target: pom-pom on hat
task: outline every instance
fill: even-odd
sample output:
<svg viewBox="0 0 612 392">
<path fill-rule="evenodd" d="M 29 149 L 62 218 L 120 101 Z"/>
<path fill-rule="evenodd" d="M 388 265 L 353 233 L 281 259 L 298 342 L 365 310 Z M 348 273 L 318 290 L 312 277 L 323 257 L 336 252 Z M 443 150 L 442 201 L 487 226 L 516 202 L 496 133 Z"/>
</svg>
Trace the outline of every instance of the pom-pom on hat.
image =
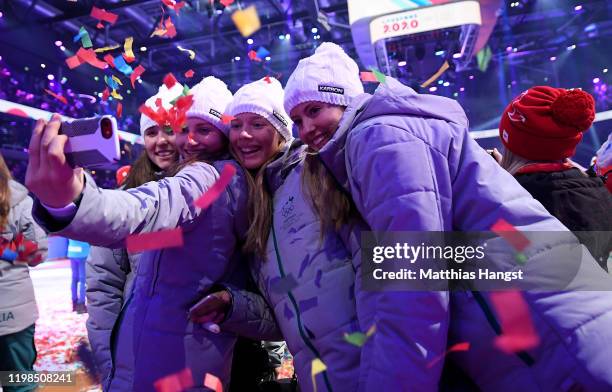
<svg viewBox="0 0 612 392">
<path fill-rule="evenodd" d="M 344 106 L 348 106 L 353 98 L 358 95 L 364 93 L 363 85 L 360 79 L 359 68 L 356 62 L 347 55 L 341 47 L 334 43 L 324 42 L 316 50 L 312 56 L 300 60 L 296 68 L 289 78 L 285 87 L 285 93 L 284 106 L 287 113 L 300 104 L 309 101 L 315 101 Z"/>
<path fill-rule="evenodd" d="M 228 136 L 229 127 L 222 122 L 222 117 L 233 97 L 232 94 L 225 83 L 219 79 L 212 76 L 208 76 L 190 89 L 190 94 L 194 96 L 193 104 L 187 112 L 187 117 L 198 117 L 211 123 L 227 136 Z"/>
<path fill-rule="evenodd" d="M 116 181 L 118 186 L 120 186 L 124 183 L 128 176 L 130 171 L 131 167 L 130 165 L 126 165 L 121 167 L 116 171 Z"/>
<path fill-rule="evenodd" d="M 545 161 L 560 160 L 573 156 L 577 145 L 581 140 L 584 132 L 590 128 L 595 116 L 595 105 L 593 97 L 589 94 L 579 89 L 565 89 L 546 86 L 536 86 L 524 92 L 506 107 L 502 115 L 499 128 L 500 136 L 504 145 L 512 152 L 524 158 L 536 161 Z"/>
</svg>

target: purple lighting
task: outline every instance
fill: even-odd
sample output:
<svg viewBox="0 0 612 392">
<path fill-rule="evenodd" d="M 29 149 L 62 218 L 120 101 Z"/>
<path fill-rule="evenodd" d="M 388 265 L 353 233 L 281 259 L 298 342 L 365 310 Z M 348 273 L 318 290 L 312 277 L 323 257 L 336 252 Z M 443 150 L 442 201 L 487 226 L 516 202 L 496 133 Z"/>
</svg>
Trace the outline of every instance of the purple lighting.
<svg viewBox="0 0 612 392">
<path fill-rule="evenodd" d="M 52 81 L 53 79 L 54 81 L 54 75 L 50 74 L 47 76 L 48 80 Z"/>
<path fill-rule="evenodd" d="M 62 41 L 56 40 L 55 43 L 56 46 L 58 47 L 62 46 Z"/>
<path fill-rule="evenodd" d="M 578 5 L 574 7 L 575 12 L 576 11 L 578 11 L 582 10 L 582 5 Z"/>
<path fill-rule="evenodd" d="M 550 61 L 555 61 L 557 58 L 555 56 L 551 56 L 550 59 Z"/>
<path fill-rule="evenodd" d="M 593 83 L 597 84 L 598 83 L 600 82 L 600 78 L 597 77 L 593 79 Z"/>
</svg>

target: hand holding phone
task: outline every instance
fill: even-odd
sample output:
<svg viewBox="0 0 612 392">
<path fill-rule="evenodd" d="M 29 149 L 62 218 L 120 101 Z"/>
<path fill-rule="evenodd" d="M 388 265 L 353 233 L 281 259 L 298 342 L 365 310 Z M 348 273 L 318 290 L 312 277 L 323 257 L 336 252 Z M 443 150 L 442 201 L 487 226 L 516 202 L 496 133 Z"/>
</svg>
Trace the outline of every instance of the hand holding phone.
<svg viewBox="0 0 612 392">
<path fill-rule="evenodd" d="M 63 122 L 59 131 L 60 134 L 66 135 L 68 139 L 64 149 L 67 162 L 73 167 L 93 168 L 112 163 L 118 162 L 120 158 L 120 147 L 116 120 L 113 116 L 105 115 L 104 116 L 79 119 Z"/>
</svg>

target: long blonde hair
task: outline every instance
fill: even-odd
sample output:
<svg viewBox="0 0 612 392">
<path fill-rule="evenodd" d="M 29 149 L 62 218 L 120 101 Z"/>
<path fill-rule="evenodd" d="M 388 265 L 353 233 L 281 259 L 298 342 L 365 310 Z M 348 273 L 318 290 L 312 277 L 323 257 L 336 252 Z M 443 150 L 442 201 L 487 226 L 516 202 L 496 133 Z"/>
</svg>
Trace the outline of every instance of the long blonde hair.
<svg viewBox="0 0 612 392">
<path fill-rule="evenodd" d="M 12 178 L 11 174 L 1 154 L 0 155 L 0 228 L 4 229 L 8 221 L 8 216 L 10 212 L 10 203 L 11 195 L 9 183 Z"/>
</svg>

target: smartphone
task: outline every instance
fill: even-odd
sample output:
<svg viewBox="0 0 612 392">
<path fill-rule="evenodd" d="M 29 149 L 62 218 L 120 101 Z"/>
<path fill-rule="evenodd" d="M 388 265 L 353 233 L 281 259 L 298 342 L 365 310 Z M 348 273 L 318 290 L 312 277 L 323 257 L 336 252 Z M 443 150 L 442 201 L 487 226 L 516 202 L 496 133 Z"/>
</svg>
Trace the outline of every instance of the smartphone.
<svg viewBox="0 0 612 392">
<path fill-rule="evenodd" d="M 120 159 L 120 149 L 119 138 L 116 119 L 110 115 L 105 115 L 96 117 L 71 120 L 62 123 L 59 133 L 68 136 L 68 140 L 65 146 L 64 150 L 68 163 L 73 167 L 94 168 L 118 162 Z"/>
</svg>

